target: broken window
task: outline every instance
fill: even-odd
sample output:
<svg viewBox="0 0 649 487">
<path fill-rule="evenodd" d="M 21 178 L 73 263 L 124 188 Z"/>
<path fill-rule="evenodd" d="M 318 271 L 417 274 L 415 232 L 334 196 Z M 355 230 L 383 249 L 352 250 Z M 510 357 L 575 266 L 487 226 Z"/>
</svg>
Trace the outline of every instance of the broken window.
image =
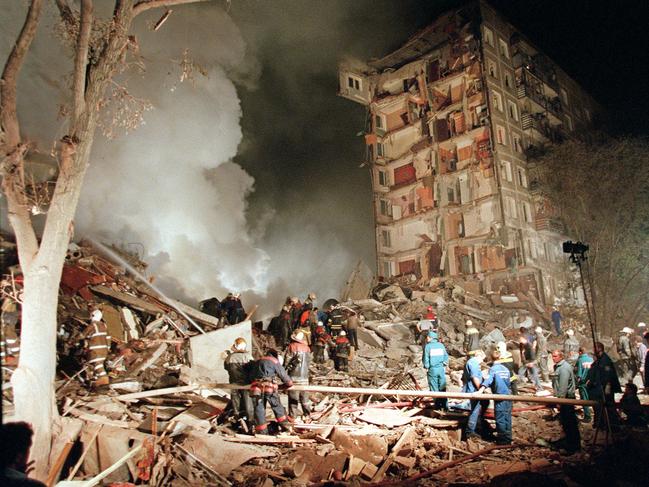
<svg viewBox="0 0 649 487">
<path fill-rule="evenodd" d="M 391 265 L 389 261 L 383 261 L 383 273 L 384 277 L 391 277 Z"/>
<path fill-rule="evenodd" d="M 382 230 L 381 233 L 381 242 L 383 247 L 391 247 L 391 238 L 390 231 L 388 230 Z"/>
<path fill-rule="evenodd" d="M 348 77 L 348 87 L 353 90 L 360 91 L 361 89 L 362 84 L 361 83 L 361 79 L 351 75 L 349 76 Z"/>
<path fill-rule="evenodd" d="M 501 38 L 499 38 L 499 53 L 504 57 L 508 59 L 509 59 L 509 51 L 507 42 Z"/>
<path fill-rule="evenodd" d="M 384 186 L 389 186 L 389 184 L 387 176 L 387 172 L 379 169 L 378 173 L 378 177 L 379 185 Z"/>
<path fill-rule="evenodd" d="M 377 156 L 382 157 L 386 156 L 385 155 L 385 148 L 383 143 L 381 142 L 377 142 Z"/>
<path fill-rule="evenodd" d="M 512 138 L 513 139 L 512 144 L 514 151 L 521 153 L 523 152 L 522 140 L 520 135 L 515 133 L 513 133 Z"/>
<path fill-rule="evenodd" d="M 399 274 L 403 275 L 404 274 L 417 274 L 417 268 L 416 261 L 413 259 L 405 261 L 403 261 L 398 263 L 399 269 Z"/>
<path fill-rule="evenodd" d="M 508 109 L 509 117 L 514 120 L 518 121 L 519 119 L 518 108 L 515 102 L 509 100 L 507 101 L 508 107 Z"/>
<path fill-rule="evenodd" d="M 438 59 L 428 62 L 426 73 L 428 83 L 436 81 L 440 78 L 440 74 L 439 61 Z"/>
<path fill-rule="evenodd" d="M 379 114 L 375 115 L 375 125 L 376 129 L 383 130 L 383 132 L 386 128 L 385 120 L 383 115 Z"/>
<path fill-rule="evenodd" d="M 493 89 L 492 94 L 493 105 L 501 112 L 504 110 L 503 105 L 502 95 L 498 92 L 494 90 Z"/>
<path fill-rule="evenodd" d="M 527 188 L 528 187 L 528 183 L 526 173 L 524 169 L 519 167 L 517 171 L 518 175 L 518 184 L 523 187 Z"/>
<path fill-rule="evenodd" d="M 525 222 L 530 223 L 532 222 L 532 216 L 530 207 L 529 203 L 525 202 L 523 202 L 523 208 L 524 218 Z"/>
<path fill-rule="evenodd" d="M 389 201 L 382 199 L 378 202 L 380 202 L 380 214 L 386 216 L 390 216 L 391 214 L 391 206 Z"/>
<path fill-rule="evenodd" d="M 506 129 L 502 126 L 497 124 L 496 129 L 496 140 L 498 144 L 502 145 L 506 145 L 507 143 L 507 138 Z"/>
<path fill-rule="evenodd" d="M 508 161 L 503 161 L 501 162 L 502 168 L 502 178 L 509 182 L 513 182 L 512 173 L 512 167 L 510 162 Z"/>
<path fill-rule="evenodd" d="M 490 76 L 497 79 L 498 77 L 497 66 L 494 60 L 488 59 L 487 62 L 487 70 Z"/>
<path fill-rule="evenodd" d="M 484 39 L 486 43 L 492 47 L 494 47 L 494 38 L 493 31 L 489 28 L 485 26 L 484 27 Z"/>
<path fill-rule="evenodd" d="M 409 184 L 416 181 L 416 170 L 413 164 L 411 163 L 399 167 L 394 169 L 394 184 L 397 185 Z"/>
<path fill-rule="evenodd" d="M 504 77 L 504 83 L 506 88 L 512 89 L 513 87 L 512 81 L 512 77 L 510 73 L 509 72 L 505 72 Z"/>
</svg>

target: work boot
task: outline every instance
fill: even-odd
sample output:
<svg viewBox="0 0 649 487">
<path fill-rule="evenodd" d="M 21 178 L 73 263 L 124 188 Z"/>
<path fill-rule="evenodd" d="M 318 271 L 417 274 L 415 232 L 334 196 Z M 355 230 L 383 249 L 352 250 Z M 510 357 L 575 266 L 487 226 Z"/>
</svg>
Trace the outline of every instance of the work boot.
<svg viewBox="0 0 649 487">
<path fill-rule="evenodd" d="M 291 423 L 287 420 L 280 422 L 279 425 L 280 429 L 289 433 L 292 433 L 293 431 L 293 427 Z"/>
<path fill-rule="evenodd" d="M 262 429 L 258 429 L 260 430 L 255 429 L 254 434 L 257 435 L 269 435 L 269 433 L 268 428 L 264 428 Z"/>
</svg>

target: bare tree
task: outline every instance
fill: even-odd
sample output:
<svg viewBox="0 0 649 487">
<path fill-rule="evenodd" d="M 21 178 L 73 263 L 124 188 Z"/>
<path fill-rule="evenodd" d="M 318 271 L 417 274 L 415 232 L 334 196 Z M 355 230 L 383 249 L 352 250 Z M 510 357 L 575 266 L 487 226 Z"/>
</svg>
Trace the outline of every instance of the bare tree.
<svg viewBox="0 0 649 487">
<path fill-rule="evenodd" d="M 628 326 L 648 311 L 646 306 L 649 296 L 649 144 L 646 140 L 629 138 L 615 139 L 596 134 L 590 141 L 571 140 L 548 148 L 543 155 L 536 159 L 534 173 L 539 180 L 541 189 L 559 212 L 571 236 L 590 245 L 588 268 L 595 301 L 595 315 L 600 333 L 613 334 L 619 327 Z"/>
<path fill-rule="evenodd" d="M 24 290 L 22 306 L 21 352 L 19 365 L 12 377 L 16 417 L 31 423 L 36 431 L 32 454 L 36 462 L 36 476 L 43 478 L 48 466 L 53 423 L 58 417 L 53 386 L 56 367 L 56 314 L 59 284 L 67 247 L 73 231 L 73 221 L 86 171 L 89 165 L 95 132 L 102 103 L 114 76 L 121 72 L 129 49 L 133 47 L 134 38 L 128 33 L 136 16 L 150 9 L 207 0 L 115 0 L 110 19 L 95 19 L 93 15 L 93 0 L 80 0 L 80 10 L 73 9 L 66 0 L 55 0 L 66 33 L 74 50 L 74 64 L 72 69 L 71 106 L 68 115 L 67 134 L 57 142 L 59 173 L 51 198 L 42 236 L 37 236 L 32 219 L 32 203 L 25 175 L 25 159 L 31 147 L 22 136 L 17 107 L 17 83 L 19 74 L 40 24 L 44 0 L 32 0 L 27 8 L 26 19 L 5 64 L 0 84 L 0 174 L 8 208 L 8 217 L 16 238 L 19 259 L 24 278 Z"/>
</svg>

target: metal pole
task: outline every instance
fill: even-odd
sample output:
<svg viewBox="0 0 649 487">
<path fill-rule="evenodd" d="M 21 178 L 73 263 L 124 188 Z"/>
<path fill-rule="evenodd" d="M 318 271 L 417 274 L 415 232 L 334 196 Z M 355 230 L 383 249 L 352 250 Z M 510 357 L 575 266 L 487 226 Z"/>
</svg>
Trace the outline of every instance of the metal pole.
<svg viewBox="0 0 649 487">
<path fill-rule="evenodd" d="M 576 256 L 575 260 L 578 267 L 581 280 L 581 283 L 584 294 L 584 296 L 586 303 L 587 312 L 589 320 L 593 342 L 593 350 L 595 350 L 595 343 L 597 342 L 595 330 L 595 327 L 591 313 L 591 308 L 589 303 L 588 294 L 586 289 L 585 284 L 582 267 L 582 261 Z"/>
</svg>

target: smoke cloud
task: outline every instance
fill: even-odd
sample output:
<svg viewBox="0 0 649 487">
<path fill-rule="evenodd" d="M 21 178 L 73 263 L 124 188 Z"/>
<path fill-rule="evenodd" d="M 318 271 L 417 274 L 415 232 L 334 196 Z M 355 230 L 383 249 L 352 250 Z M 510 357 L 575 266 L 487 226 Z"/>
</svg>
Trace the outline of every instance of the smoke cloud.
<svg viewBox="0 0 649 487">
<path fill-rule="evenodd" d="M 150 29 L 161 11 L 148 12 L 134 27 L 144 72 L 134 68 L 116 80 L 134 96 L 151 102 L 152 109 L 144 113 L 144 124 L 133 132 L 109 141 L 98 132 L 76 219 L 77 237 L 86 235 L 130 249 L 139 249 L 158 285 L 167 293 L 191 303 L 212 296 L 222 297 L 229 291 L 243 292 L 244 305 L 261 304 L 259 318 L 277 310 L 286 296 L 316 292 L 321 301 L 336 295 L 359 257 L 373 264 L 373 235 L 368 170 L 357 168 L 363 157 L 363 144 L 353 135 L 365 126 L 365 109 L 335 96 L 337 88 L 336 63 L 347 52 L 365 57 L 381 53 L 402 27 L 396 19 L 378 37 L 373 30 L 380 17 L 398 7 L 379 1 L 376 12 L 354 2 L 263 2 L 245 1 L 233 3 L 228 13 L 215 3 L 178 7 L 159 31 Z M 46 26 L 39 34 L 23 73 L 18 104 L 25 132 L 46 152 L 54 141 L 65 133 L 65 123 L 57 117 L 58 103 L 65 103 L 71 58 L 62 57 L 60 44 L 51 38 L 57 16 L 50 4 L 46 9 Z M 2 35 L 2 54 L 10 46 L 24 18 L 25 6 L 11 1 Z M 180 83 L 182 59 L 195 62 L 191 78 Z M 362 27 L 357 22 L 359 14 L 368 18 Z"/>
</svg>

